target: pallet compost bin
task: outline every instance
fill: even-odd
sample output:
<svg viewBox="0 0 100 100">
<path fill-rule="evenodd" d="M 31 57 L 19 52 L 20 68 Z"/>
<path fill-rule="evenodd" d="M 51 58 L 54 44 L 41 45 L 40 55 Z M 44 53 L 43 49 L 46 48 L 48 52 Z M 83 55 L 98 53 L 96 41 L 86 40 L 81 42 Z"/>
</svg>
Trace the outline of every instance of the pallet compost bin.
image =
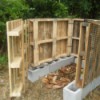
<svg viewBox="0 0 100 100">
<path fill-rule="evenodd" d="M 43 63 L 47 63 L 49 62 L 61 58 L 59 57 L 64 57 L 68 56 L 73 55 L 78 58 L 77 59 L 77 66 L 75 82 L 78 87 L 83 87 L 88 84 L 95 78 L 100 75 L 99 70 L 100 72 L 100 52 L 99 54 L 100 48 L 100 21 L 91 20 L 77 19 L 64 18 L 62 19 L 50 19 L 44 18 L 46 19 L 29 19 L 25 20 L 25 21 L 21 19 L 10 21 L 7 22 L 7 33 L 8 53 L 9 72 L 10 90 L 10 96 L 13 97 L 17 97 L 21 95 L 22 88 L 25 87 L 25 78 L 27 74 L 29 64 L 30 66 L 37 67 Z M 84 60 L 84 64 L 83 68 L 81 68 L 81 64 Z"/>
</svg>

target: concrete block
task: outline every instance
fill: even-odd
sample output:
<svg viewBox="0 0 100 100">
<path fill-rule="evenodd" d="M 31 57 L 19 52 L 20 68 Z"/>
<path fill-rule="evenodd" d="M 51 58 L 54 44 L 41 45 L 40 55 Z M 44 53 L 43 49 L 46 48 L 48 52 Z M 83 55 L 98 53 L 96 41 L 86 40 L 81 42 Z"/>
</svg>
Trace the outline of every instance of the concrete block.
<svg viewBox="0 0 100 100">
<path fill-rule="evenodd" d="M 32 82 L 34 82 L 39 79 L 40 73 L 40 69 L 34 69 L 36 70 L 30 69 L 28 71 L 28 79 Z"/>
<path fill-rule="evenodd" d="M 75 85 L 75 81 L 73 81 L 73 82 L 68 85 L 69 86 L 64 87 L 63 92 L 63 100 L 81 100 L 81 97 L 82 89 L 77 88 Z"/>
<path fill-rule="evenodd" d="M 51 62 L 45 63 L 41 65 L 38 66 L 36 70 L 33 66 L 33 68 L 29 68 L 28 73 L 28 79 L 32 82 L 33 82 L 39 79 L 39 78 L 44 76 L 59 69 L 62 67 L 67 66 L 65 65 L 69 65 L 74 62 L 74 56 L 69 56 L 71 57 L 66 57 L 60 58 Z"/>
<path fill-rule="evenodd" d="M 61 66 L 60 59 L 56 60 L 58 61 L 53 61 L 49 66 L 49 71 L 50 73 L 55 71 L 59 69 L 60 69 Z"/>
<path fill-rule="evenodd" d="M 71 57 L 66 57 L 60 58 L 56 61 L 55 61 L 49 65 L 49 72 L 53 72 L 61 68 L 62 67 L 69 65 L 72 63 L 74 63 L 74 58 L 75 60 L 74 56 L 69 56 Z"/>
<path fill-rule="evenodd" d="M 42 77 L 48 74 L 49 74 L 49 65 L 47 63 L 41 67 L 39 67 L 40 71 L 39 73 L 39 77 Z"/>
<path fill-rule="evenodd" d="M 41 65 L 37 67 L 39 68 L 35 69 L 30 68 L 28 71 L 28 79 L 32 82 L 34 82 L 39 79 L 39 78 L 44 76 L 48 74 L 49 72 L 49 66 L 47 64 L 43 64 L 45 65 Z"/>
<path fill-rule="evenodd" d="M 100 75 L 99 77 L 95 79 L 85 87 L 83 88 L 77 88 L 75 84 L 75 81 L 74 81 L 66 86 L 66 87 L 63 88 L 63 100 L 82 100 L 84 98 L 92 91 L 98 86 L 100 85 Z"/>
<path fill-rule="evenodd" d="M 75 57 L 73 56 L 69 56 L 71 57 L 63 57 L 61 60 L 62 63 L 61 63 L 63 67 L 71 64 L 72 63 L 74 63 Z"/>
<path fill-rule="evenodd" d="M 100 75 L 99 77 L 95 79 L 85 87 L 82 89 L 82 98 L 84 98 L 93 90 L 100 85 Z"/>
</svg>

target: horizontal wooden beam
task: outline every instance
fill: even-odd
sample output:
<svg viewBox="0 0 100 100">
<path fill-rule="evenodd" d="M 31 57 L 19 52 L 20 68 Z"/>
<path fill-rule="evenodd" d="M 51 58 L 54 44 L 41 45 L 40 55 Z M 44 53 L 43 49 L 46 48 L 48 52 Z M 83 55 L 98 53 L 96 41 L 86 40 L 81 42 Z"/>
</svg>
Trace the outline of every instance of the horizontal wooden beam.
<svg viewBox="0 0 100 100">
<path fill-rule="evenodd" d="M 8 36 L 19 36 L 19 34 L 20 36 L 22 29 L 23 31 L 22 26 L 20 26 L 16 28 L 11 31 L 9 31 L 7 32 Z"/>
</svg>

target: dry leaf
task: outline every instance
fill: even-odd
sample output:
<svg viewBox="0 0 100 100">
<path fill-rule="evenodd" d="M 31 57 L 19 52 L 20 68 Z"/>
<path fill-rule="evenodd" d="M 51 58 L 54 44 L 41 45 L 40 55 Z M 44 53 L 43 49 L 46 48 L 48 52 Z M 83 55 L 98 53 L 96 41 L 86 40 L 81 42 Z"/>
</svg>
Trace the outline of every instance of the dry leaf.
<svg viewBox="0 0 100 100">
<path fill-rule="evenodd" d="M 62 85 L 55 85 L 54 84 L 53 89 L 58 89 L 62 88 Z"/>
<path fill-rule="evenodd" d="M 42 81 L 43 83 L 48 84 L 49 82 L 50 81 L 46 78 L 43 78 Z"/>
</svg>

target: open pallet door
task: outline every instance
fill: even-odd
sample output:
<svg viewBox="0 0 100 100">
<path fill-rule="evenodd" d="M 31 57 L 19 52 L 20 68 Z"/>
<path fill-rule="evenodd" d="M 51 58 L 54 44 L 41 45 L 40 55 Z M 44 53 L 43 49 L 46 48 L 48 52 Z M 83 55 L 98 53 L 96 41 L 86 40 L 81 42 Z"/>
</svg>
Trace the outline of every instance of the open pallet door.
<svg viewBox="0 0 100 100">
<path fill-rule="evenodd" d="M 83 78 L 82 85 L 83 87 L 87 85 L 93 81 L 94 79 L 99 77 L 100 75 L 100 22 L 91 21 L 90 23 L 90 27 L 89 32 L 87 44 L 87 50 L 86 55 L 85 66 L 83 74 Z"/>
<path fill-rule="evenodd" d="M 9 74 L 10 90 L 10 97 L 19 97 L 21 94 L 21 90 L 22 92 L 23 87 L 25 84 L 25 73 L 24 58 L 25 58 L 24 55 L 25 57 L 26 46 L 24 42 L 25 40 L 25 34 L 26 30 L 24 30 L 24 23 L 22 19 L 17 19 L 19 20 L 8 21 L 7 24 L 7 35 L 8 51 L 8 60 L 9 70 Z M 26 42 L 27 44 L 27 41 Z"/>
<path fill-rule="evenodd" d="M 100 75 L 99 73 L 100 69 L 100 53 L 99 55 L 100 47 L 100 23 L 95 22 L 92 20 L 90 21 L 81 23 L 80 26 L 80 41 L 79 45 L 78 58 L 77 64 L 76 75 L 76 85 L 79 87 L 83 87 L 87 85 Z M 82 60 L 84 60 L 84 65 L 82 68 Z"/>
</svg>

